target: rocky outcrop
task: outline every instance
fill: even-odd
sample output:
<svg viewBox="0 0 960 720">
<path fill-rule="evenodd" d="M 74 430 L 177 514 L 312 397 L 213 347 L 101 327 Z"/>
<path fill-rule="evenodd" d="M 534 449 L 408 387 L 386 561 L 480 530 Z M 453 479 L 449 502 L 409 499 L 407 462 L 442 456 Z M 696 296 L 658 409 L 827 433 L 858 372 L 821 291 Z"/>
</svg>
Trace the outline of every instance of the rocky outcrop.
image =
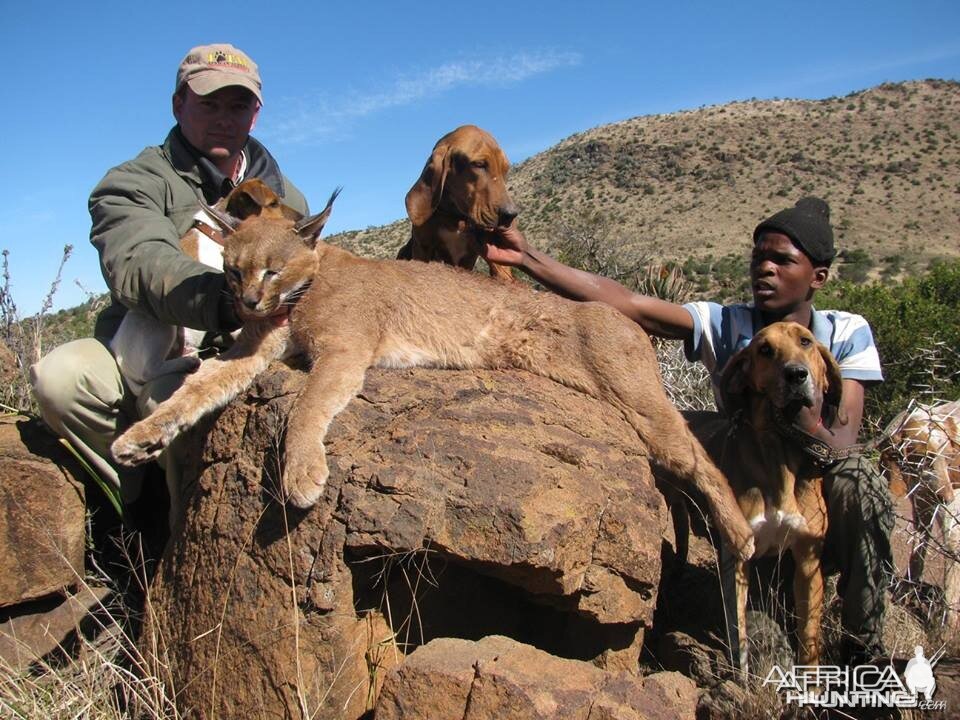
<svg viewBox="0 0 960 720">
<path fill-rule="evenodd" d="M 611 687 L 637 672 L 640 646 L 653 618 L 663 562 L 672 559 L 669 515 L 635 434 L 612 408 L 546 380 L 519 372 L 370 371 L 363 392 L 335 420 L 326 439 L 331 475 L 324 499 L 308 512 L 293 511 L 277 502 L 278 453 L 288 410 L 304 375 L 277 364 L 242 398 L 195 432 L 184 475 L 198 478 L 182 528 L 163 559 L 154 584 L 141 650 L 157 659 L 156 670 L 177 691 L 180 710 L 186 717 L 281 717 L 358 718 L 373 707 L 383 679 L 406 655 L 440 637 L 473 640 L 499 634 L 536 648 L 536 663 L 551 656 L 591 662 L 589 688 Z M 648 696 L 651 690 L 641 683 L 609 696 L 611 704 Z M 644 715 L 609 714 L 589 717 L 648 717 Z"/>
<path fill-rule="evenodd" d="M 107 611 L 108 606 L 113 599 L 111 590 L 103 587 L 91 587 L 83 584 L 78 591 L 65 597 L 53 597 L 19 606 L 13 615 L 0 624 L 0 667 L 18 672 L 26 672 L 38 659 L 50 663 L 61 661 L 66 657 L 70 657 L 88 635 L 94 636 L 112 621 Z"/>
<path fill-rule="evenodd" d="M 559 658 L 502 636 L 489 636 L 477 642 L 453 639 L 437 639 L 418 649 L 398 668 L 391 672 L 385 683 L 376 707 L 376 720 L 490 720 L 497 717 L 515 720 L 660 720 L 693 718 L 697 703 L 697 688 L 691 680 L 677 673 L 659 673 L 641 678 L 625 673 L 605 672 L 585 662 Z"/>
<path fill-rule="evenodd" d="M 84 576 L 85 520 L 84 487 L 67 468 L 71 466 L 64 450 L 36 422 L 20 417 L 0 418 L 0 565 L 0 609 L 74 588 Z"/>
</svg>

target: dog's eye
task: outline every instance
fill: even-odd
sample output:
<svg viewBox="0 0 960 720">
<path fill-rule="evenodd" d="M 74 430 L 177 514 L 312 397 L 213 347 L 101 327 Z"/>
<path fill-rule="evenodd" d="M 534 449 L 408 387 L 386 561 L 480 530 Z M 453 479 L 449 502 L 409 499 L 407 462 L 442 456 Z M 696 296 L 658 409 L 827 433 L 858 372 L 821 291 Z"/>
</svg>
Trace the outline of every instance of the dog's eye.
<svg viewBox="0 0 960 720">
<path fill-rule="evenodd" d="M 770 357 L 773 353 L 773 349 L 770 344 L 764 343 L 758 349 L 758 353 L 763 356 Z"/>
<path fill-rule="evenodd" d="M 488 165 L 487 161 L 483 160 L 476 160 L 471 163 L 472 167 L 479 169 L 487 169 Z"/>
<path fill-rule="evenodd" d="M 812 340 L 809 338 L 805 337 L 801 337 L 800 340 L 800 345 L 803 347 L 808 347 L 812 345 Z"/>
<path fill-rule="evenodd" d="M 264 271 L 264 279 L 272 279 L 278 276 L 281 272 L 274 270 L 268 269 Z"/>
</svg>

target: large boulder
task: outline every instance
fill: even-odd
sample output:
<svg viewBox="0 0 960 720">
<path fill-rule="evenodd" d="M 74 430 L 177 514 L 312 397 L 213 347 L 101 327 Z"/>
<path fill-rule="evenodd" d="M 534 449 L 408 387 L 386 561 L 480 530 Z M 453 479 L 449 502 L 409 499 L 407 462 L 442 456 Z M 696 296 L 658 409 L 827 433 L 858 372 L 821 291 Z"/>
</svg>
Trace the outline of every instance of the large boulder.
<svg viewBox="0 0 960 720">
<path fill-rule="evenodd" d="M 663 672 L 642 678 L 623 673 L 608 672 L 581 661 L 559 658 L 502 636 L 489 636 L 477 642 L 454 639 L 437 639 L 418 649 L 387 677 L 376 707 L 376 720 L 490 720 L 504 718 L 512 720 L 684 720 L 695 716 L 698 692 L 694 682 L 678 673 Z"/>
<path fill-rule="evenodd" d="M 333 422 L 326 441 L 331 473 L 325 497 L 309 512 L 292 511 L 277 501 L 277 481 L 285 418 L 304 380 L 303 373 L 276 364 L 245 395 L 193 433 L 183 474 L 198 478 L 183 523 L 157 570 L 140 647 L 176 694 L 184 717 L 278 717 L 357 718 L 373 707 L 386 672 L 416 648 L 440 637 L 477 640 L 489 635 L 508 636 L 556 656 L 587 661 L 617 676 L 637 673 L 640 647 L 652 620 L 663 564 L 673 557 L 668 510 L 651 477 L 646 451 L 622 417 L 609 406 L 536 376 L 518 372 L 370 371 L 363 391 Z"/>
<path fill-rule="evenodd" d="M 84 575 L 85 525 L 84 487 L 76 478 L 78 473 L 76 464 L 71 462 L 63 448 L 35 421 L 20 417 L 0 418 L 0 608 L 5 608 L 56 593 L 64 593 L 77 585 Z"/>
</svg>

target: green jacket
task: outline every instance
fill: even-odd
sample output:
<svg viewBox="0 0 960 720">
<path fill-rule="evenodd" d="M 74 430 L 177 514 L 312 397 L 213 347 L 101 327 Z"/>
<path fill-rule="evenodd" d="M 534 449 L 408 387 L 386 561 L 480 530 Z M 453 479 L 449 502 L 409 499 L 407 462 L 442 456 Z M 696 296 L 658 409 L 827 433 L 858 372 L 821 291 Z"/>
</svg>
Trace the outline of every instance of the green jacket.
<svg viewBox="0 0 960 720">
<path fill-rule="evenodd" d="M 89 208 L 92 220 L 91 241 L 99 252 L 102 271 L 113 301 L 98 317 L 94 335 L 105 340 L 112 337 L 127 309 L 137 307 L 169 324 L 216 332 L 229 331 L 238 327 L 223 274 L 192 259 L 180 251 L 179 239 L 191 226 L 202 196 L 208 205 L 216 202 L 234 187 L 209 160 L 198 154 L 183 138 L 178 127 L 173 128 L 162 145 L 145 148 L 137 157 L 110 170 L 90 195 Z M 273 157 L 257 140 L 250 138 L 244 150 L 247 156 L 246 178 L 259 177 L 293 208 L 306 215 L 309 211 L 303 195 L 282 175 Z"/>
</svg>

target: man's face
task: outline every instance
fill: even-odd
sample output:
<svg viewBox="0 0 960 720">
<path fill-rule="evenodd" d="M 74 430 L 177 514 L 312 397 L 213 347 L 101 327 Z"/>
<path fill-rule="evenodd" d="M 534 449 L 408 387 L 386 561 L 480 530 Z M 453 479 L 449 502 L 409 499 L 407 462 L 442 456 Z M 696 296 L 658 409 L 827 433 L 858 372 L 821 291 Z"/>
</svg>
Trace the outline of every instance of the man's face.
<svg viewBox="0 0 960 720">
<path fill-rule="evenodd" d="M 187 141 L 207 157 L 215 162 L 233 157 L 242 150 L 255 124 L 259 110 L 259 102 L 251 92 L 239 86 L 229 86 L 202 96 L 195 93 L 187 86 L 182 93 L 175 94 L 173 98 L 173 112 Z"/>
<path fill-rule="evenodd" d="M 755 245 L 751 259 L 750 270 L 754 304 L 760 311 L 781 315 L 789 314 L 802 303 L 811 299 L 814 291 L 822 287 L 828 277 L 828 269 L 824 267 L 815 267 L 808 256 L 797 247 L 788 236 L 780 233 L 765 233 Z"/>
</svg>

